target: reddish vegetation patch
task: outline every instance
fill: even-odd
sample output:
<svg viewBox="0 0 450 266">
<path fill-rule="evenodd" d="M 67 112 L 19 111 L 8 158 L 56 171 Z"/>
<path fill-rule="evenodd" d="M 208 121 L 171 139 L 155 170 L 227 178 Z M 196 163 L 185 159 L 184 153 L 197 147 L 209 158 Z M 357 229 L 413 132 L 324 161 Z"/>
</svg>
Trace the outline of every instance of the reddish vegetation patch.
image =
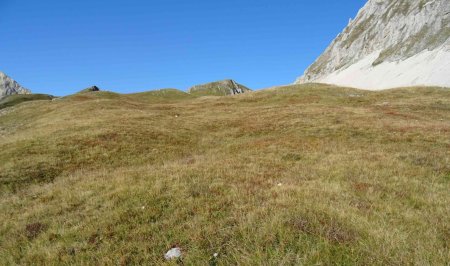
<svg viewBox="0 0 450 266">
<path fill-rule="evenodd" d="M 88 242 L 89 244 L 94 245 L 98 243 L 99 239 L 99 237 L 100 237 L 98 233 L 95 233 L 93 234 L 89 237 Z"/>
<path fill-rule="evenodd" d="M 313 233 L 310 231 L 311 227 L 310 223 L 305 219 L 301 217 L 297 219 L 295 219 L 292 223 L 293 227 L 296 229 L 306 233 Z"/>
<path fill-rule="evenodd" d="M 418 126 L 402 126 L 404 127 L 400 127 L 395 130 L 398 132 L 403 133 L 414 132 L 422 129 Z"/>
<path fill-rule="evenodd" d="M 26 225 L 25 232 L 26 235 L 29 240 L 36 238 L 38 235 L 47 229 L 47 226 L 44 224 L 37 222 L 38 223 L 34 223 Z"/>
<path fill-rule="evenodd" d="M 393 116 L 399 117 L 407 119 L 418 119 L 418 117 L 410 114 L 406 114 L 400 113 L 396 111 L 393 109 L 387 109 L 389 110 L 384 110 L 384 114 L 388 115 Z"/>
<path fill-rule="evenodd" d="M 354 232 L 347 230 L 343 228 L 338 225 L 332 224 L 333 225 L 328 227 L 325 233 L 325 237 L 331 242 L 342 244 L 346 244 L 352 242 L 356 239 L 356 235 Z"/>
<path fill-rule="evenodd" d="M 296 229 L 308 234 L 323 237 L 328 241 L 337 244 L 349 244 L 355 241 L 359 237 L 355 231 L 351 230 L 338 222 L 336 220 L 323 217 L 319 218 L 318 224 L 310 222 L 308 219 L 301 217 L 296 219 L 292 222 L 292 226 Z"/>
<path fill-rule="evenodd" d="M 357 208 L 358 209 L 362 211 L 368 211 L 372 209 L 373 208 L 373 204 L 371 202 L 362 200 L 354 200 L 350 202 L 350 205 Z"/>
<path fill-rule="evenodd" d="M 352 184 L 353 188 L 353 189 L 359 192 L 365 192 L 369 190 L 372 186 L 371 184 L 362 182 L 356 182 Z"/>
</svg>

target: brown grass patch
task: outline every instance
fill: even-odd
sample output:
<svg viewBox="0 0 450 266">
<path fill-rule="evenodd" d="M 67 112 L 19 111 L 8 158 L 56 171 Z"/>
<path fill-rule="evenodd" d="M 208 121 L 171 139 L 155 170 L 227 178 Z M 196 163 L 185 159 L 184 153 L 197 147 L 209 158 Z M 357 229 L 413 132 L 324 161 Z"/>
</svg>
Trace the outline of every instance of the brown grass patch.
<svg viewBox="0 0 450 266">
<path fill-rule="evenodd" d="M 324 214 L 316 214 L 312 215 L 310 214 L 302 217 L 294 218 L 291 222 L 291 226 L 295 229 L 310 235 L 323 238 L 332 243 L 337 244 L 347 245 L 352 243 L 358 240 L 359 236 L 357 232 L 340 222 L 336 219 L 328 216 Z"/>
<path fill-rule="evenodd" d="M 26 225 L 25 230 L 25 234 L 29 240 L 31 240 L 35 238 L 40 234 L 45 231 L 48 227 L 47 225 L 37 222 L 36 223 L 28 224 Z"/>
</svg>

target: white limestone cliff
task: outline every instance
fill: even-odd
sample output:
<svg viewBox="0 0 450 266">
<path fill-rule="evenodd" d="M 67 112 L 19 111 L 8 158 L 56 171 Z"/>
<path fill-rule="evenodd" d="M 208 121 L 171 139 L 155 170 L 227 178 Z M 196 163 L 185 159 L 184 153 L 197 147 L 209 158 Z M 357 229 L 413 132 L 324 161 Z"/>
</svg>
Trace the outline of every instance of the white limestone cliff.
<svg viewBox="0 0 450 266">
<path fill-rule="evenodd" d="M 369 0 L 359 12 L 354 20 L 350 20 L 349 25 L 337 37 L 325 51 L 305 72 L 303 76 L 297 79 L 296 83 L 318 82 L 375 90 L 406 86 L 424 85 L 450 87 L 450 0 Z"/>
<path fill-rule="evenodd" d="M 26 89 L 21 86 L 15 81 L 2 72 L 0 70 L 0 99 L 9 95 L 18 94 L 29 94 L 32 92 L 27 89 Z"/>
</svg>

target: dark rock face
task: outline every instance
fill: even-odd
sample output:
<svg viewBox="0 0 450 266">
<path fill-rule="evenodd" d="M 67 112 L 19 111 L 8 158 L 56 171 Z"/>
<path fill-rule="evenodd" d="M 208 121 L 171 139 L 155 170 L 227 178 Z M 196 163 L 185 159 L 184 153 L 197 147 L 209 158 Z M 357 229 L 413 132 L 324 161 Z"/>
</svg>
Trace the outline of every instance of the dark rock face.
<svg viewBox="0 0 450 266">
<path fill-rule="evenodd" d="M 32 92 L 31 91 L 23 87 L 4 73 L 0 71 L 0 99 L 1 99 L 7 96 L 17 94 L 29 94 Z"/>
<path fill-rule="evenodd" d="M 89 87 L 85 89 L 78 92 L 79 93 L 95 92 L 100 91 L 100 87 L 99 89 L 97 86 L 93 86 Z"/>
<path fill-rule="evenodd" d="M 87 88 L 81 91 L 84 92 L 91 92 L 100 91 L 100 89 L 96 86 L 92 86 L 88 88 Z"/>
</svg>

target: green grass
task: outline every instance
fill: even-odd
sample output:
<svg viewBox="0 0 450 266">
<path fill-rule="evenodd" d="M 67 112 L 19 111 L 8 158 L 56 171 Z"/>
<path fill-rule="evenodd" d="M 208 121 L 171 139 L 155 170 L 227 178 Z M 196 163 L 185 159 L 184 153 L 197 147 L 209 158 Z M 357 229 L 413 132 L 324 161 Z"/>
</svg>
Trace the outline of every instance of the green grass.
<svg viewBox="0 0 450 266">
<path fill-rule="evenodd" d="M 14 95 L 11 95 L 4 98 L 0 100 L 0 109 L 4 109 L 5 108 L 14 106 L 23 102 L 41 100 L 51 100 L 56 97 L 50 95 L 44 94 L 18 94 Z"/>
<path fill-rule="evenodd" d="M 227 97 L 196 97 L 173 90 L 129 95 L 101 92 L 69 96 L 56 101 L 40 101 L 16 106 L 0 116 L 0 264 L 158 265 L 165 264 L 163 255 L 173 244 L 183 248 L 183 264 L 192 265 L 447 265 L 449 260 L 450 226 L 450 184 L 450 90 L 440 88 L 406 88 L 374 92 L 316 84 L 290 86 Z M 216 252 L 220 253 L 216 260 L 211 256 Z"/>
<path fill-rule="evenodd" d="M 160 89 L 162 90 L 150 91 L 141 93 L 129 94 L 127 95 L 128 97 L 134 99 L 132 100 L 137 100 L 145 102 L 153 102 L 151 103 L 160 102 L 167 102 L 183 100 L 195 98 L 195 96 L 179 90 L 175 89 Z"/>
</svg>

